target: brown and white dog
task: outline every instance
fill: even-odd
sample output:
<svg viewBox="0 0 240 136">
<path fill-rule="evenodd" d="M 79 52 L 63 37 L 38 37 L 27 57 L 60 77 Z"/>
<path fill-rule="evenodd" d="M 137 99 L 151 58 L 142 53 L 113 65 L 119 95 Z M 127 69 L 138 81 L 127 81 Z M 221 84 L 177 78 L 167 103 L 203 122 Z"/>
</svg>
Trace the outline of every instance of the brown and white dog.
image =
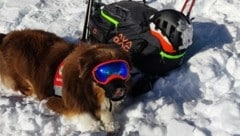
<svg viewBox="0 0 240 136">
<path fill-rule="evenodd" d="M 7 34 L 0 34 L 0 76 L 1 80 L 4 85 L 13 89 L 13 90 L 20 91 L 27 96 L 35 96 L 40 100 L 47 99 L 46 106 L 52 110 L 68 117 L 83 113 L 88 113 L 95 118 L 102 121 L 103 124 L 106 125 L 113 122 L 112 115 L 109 109 L 111 106 L 110 100 L 115 97 L 118 98 L 122 98 L 128 88 L 129 70 L 131 66 L 128 67 L 128 78 L 113 78 L 108 84 L 99 84 L 93 76 L 93 69 L 100 64 L 116 60 L 120 60 L 129 64 L 130 66 L 130 58 L 128 54 L 120 48 L 113 46 L 97 44 L 95 45 L 88 45 L 83 43 L 76 45 L 68 43 L 61 38 L 52 33 L 40 30 L 28 30 L 14 31 Z M 58 90 L 60 86 L 60 92 Z"/>
</svg>

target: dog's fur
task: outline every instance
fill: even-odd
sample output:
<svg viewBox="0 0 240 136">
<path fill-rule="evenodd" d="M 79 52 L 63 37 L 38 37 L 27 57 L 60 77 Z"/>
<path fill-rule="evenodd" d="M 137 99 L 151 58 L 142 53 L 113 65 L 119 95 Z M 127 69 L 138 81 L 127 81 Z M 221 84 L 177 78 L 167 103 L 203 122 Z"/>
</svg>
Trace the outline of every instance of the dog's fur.
<svg viewBox="0 0 240 136">
<path fill-rule="evenodd" d="M 121 49 L 114 46 L 104 45 L 88 45 L 83 43 L 75 45 L 66 42 L 55 34 L 40 30 L 28 30 L 14 31 L 6 34 L 0 34 L 0 78 L 4 85 L 13 89 L 14 90 L 19 91 L 28 96 L 35 96 L 40 100 L 47 99 L 47 106 L 54 111 L 66 116 L 70 116 L 83 113 L 89 113 L 94 117 L 101 120 L 105 123 L 111 122 L 111 116 L 108 112 L 108 99 L 106 98 L 104 89 L 97 85 L 93 80 L 91 76 L 91 71 L 93 67 L 102 62 L 114 59 L 121 59 L 126 60 L 130 65 L 130 59 L 128 54 Z M 57 67 L 64 59 L 64 67 L 62 72 L 64 84 L 62 91 L 62 97 L 55 96 L 53 89 L 53 81 Z"/>
</svg>

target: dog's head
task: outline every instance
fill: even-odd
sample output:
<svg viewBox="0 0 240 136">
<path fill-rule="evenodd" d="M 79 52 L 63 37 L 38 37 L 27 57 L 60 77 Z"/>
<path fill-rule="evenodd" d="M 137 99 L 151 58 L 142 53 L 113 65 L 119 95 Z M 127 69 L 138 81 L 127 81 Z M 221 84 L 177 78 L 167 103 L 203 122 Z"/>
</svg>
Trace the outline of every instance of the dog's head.
<svg viewBox="0 0 240 136">
<path fill-rule="evenodd" d="M 80 73 L 79 77 L 83 79 L 90 79 L 96 85 L 102 88 L 105 92 L 105 96 L 114 101 L 117 101 L 122 99 L 125 95 L 128 88 L 128 81 L 130 77 L 130 73 L 131 65 L 129 54 L 120 48 L 112 45 L 101 45 L 97 44 L 99 45 L 92 45 L 86 50 L 82 53 L 80 58 L 79 59 L 79 67 Z"/>
</svg>

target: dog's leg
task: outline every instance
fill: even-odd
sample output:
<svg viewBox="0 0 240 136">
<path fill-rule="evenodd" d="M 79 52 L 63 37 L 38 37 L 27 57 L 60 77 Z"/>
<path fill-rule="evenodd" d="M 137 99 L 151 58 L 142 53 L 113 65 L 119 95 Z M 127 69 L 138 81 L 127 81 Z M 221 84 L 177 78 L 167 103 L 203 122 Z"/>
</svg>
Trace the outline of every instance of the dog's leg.
<svg viewBox="0 0 240 136">
<path fill-rule="evenodd" d="M 111 112 L 107 111 L 103 110 L 105 111 L 100 111 L 100 120 L 103 122 L 104 126 L 109 125 L 108 127 L 112 127 L 110 126 L 111 124 L 114 125 L 112 124 L 114 121 L 113 116 Z"/>
<path fill-rule="evenodd" d="M 33 87 L 29 81 L 25 79 L 25 80 L 19 77 L 18 75 L 14 74 L 15 75 L 10 74 L 6 74 L 4 75 L 0 75 L 2 76 L 1 78 L 4 85 L 8 88 L 14 89 L 12 90 L 15 91 L 19 91 L 23 94 L 27 96 L 33 96 L 34 94 L 34 92 Z"/>
<path fill-rule="evenodd" d="M 27 96 L 31 96 L 35 95 L 34 90 L 34 88 L 30 81 L 26 79 L 25 80 L 23 79 L 21 84 L 24 86 L 23 91 L 22 93 Z"/>
<path fill-rule="evenodd" d="M 99 109 L 95 114 L 95 117 L 101 121 L 105 131 L 109 132 L 113 132 L 117 130 L 119 129 L 117 128 L 120 128 L 118 123 L 116 122 L 115 122 L 112 112 L 110 110 L 111 106 L 111 102 L 110 101 L 108 98 L 101 98 L 104 99 L 100 101 L 101 105 L 100 111 Z M 97 91 L 100 92 L 100 90 Z"/>
<path fill-rule="evenodd" d="M 22 92 L 24 95 L 23 91 L 24 92 L 23 90 L 25 90 L 25 87 L 18 82 L 19 80 L 16 75 L 15 77 L 12 73 L 8 72 L 8 70 L 4 69 L 6 70 L 0 69 L 1 71 L 1 82 L 8 88 L 12 89 L 12 90 L 17 92 L 18 91 Z"/>
<path fill-rule="evenodd" d="M 34 89 L 32 85 L 28 80 L 21 77 L 16 73 L 12 73 L 10 77 L 12 77 L 12 79 L 14 83 L 13 90 L 19 91 L 23 94 L 27 96 L 33 96 L 34 94 L 34 90 L 32 89 Z"/>
<path fill-rule="evenodd" d="M 33 88 L 31 84 L 28 80 L 25 79 L 20 77 L 13 69 L 9 67 L 4 59 L 3 54 L 0 50 L 0 65 L 1 63 L 0 70 L 0 74 L 1 82 L 8 88 L 10 88 L 14 90 L 15 91 L 19 91 L 23 94 L 28 96 L 33 94 Z"/>
<path fill-rule="evenodd" d="M 49 97 L 47 102 L 46 104 L 48 108 L 58 113 L 66 115 L 67 113 L 68 115 L 68 110 L 64 105 L 63 99 L 61 97 L 55 96 L 51 96 L 53 97 Z"/>
<path fill-rule="evenodd" d="M 9 68 L 7 66 L 5 59 L 4 59 L 2 51 L 0 51 L 0 66 L 1 64 L 0 69 L 0 78 L 2 83 L 8 88 L 12 88 L 15 84 L 13 80 L 9 75 Z M 0 45 L 1 47 L 1 43 Z"/>
<path fill-rule="evenodd" d="M 114 133 L 118 131 L 120 127 L 120 125 L 117 121 L 116 123 L 111 112 L 110 111 L 106 111 L 106 110 L 104 111 L 100 111 L 100 119 L 103 124 L 105 131 Z"/>
</svg>

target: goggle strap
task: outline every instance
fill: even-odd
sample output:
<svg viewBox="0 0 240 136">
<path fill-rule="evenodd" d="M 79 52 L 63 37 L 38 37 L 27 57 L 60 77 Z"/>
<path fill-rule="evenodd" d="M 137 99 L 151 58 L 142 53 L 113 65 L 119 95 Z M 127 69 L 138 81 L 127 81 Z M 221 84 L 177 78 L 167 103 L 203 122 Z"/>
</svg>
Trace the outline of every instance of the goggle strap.
<svg viewBox="0 0 240 136">
<path fill-rule="evenodd" d="M 112 103 L 109 97 L 109 112 L 113 111 L 112 110 Z"/>
</svg>

